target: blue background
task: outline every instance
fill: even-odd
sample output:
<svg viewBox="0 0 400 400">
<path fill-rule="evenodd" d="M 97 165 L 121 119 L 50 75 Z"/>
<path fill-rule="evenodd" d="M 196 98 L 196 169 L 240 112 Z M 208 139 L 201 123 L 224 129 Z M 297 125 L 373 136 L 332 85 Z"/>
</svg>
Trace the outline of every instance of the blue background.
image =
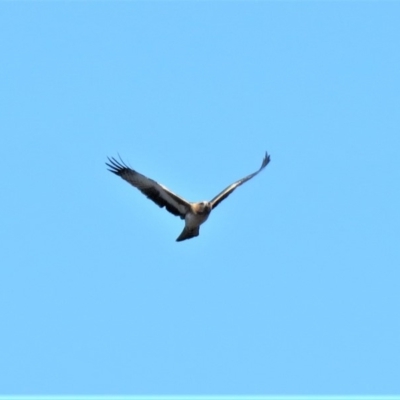
<svg viewBox="0 0 400 400">
<path fill-rule="evenodd" d="M 21 3 L 0 3 L 0 203 L 1 211 L 0 238 L 0 393 L 117 394 L 352 394 L 400 394 L 400 245 L 400 49 L 400 2 L 51 2 Z M 266 150 L 271 154 L 271 164 L 253 180 L 238 189 L 214 211 L 196 239 L 175 243 L 184 223 L 153 204 L 139 192 L 105 169 L 106 157 L 120 155 L 129 165 L 191 201 L 210 199 L 230 183 L 257 169 Z"/>
</svg>

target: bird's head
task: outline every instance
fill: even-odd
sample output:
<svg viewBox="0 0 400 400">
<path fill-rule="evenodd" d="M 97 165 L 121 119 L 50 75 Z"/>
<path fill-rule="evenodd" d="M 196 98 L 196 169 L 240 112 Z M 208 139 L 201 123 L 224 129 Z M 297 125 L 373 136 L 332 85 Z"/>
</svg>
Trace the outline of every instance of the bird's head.
<svg viewBox="0 0 400 400">
<path fill-rule="evenodd" d="M 203 201 L 199 203 L 198 202 L 197 212 L 200 214 L 206 214 L 210 213 L 211 209 L 211 204 L 207 201 Z"/>
</svg>

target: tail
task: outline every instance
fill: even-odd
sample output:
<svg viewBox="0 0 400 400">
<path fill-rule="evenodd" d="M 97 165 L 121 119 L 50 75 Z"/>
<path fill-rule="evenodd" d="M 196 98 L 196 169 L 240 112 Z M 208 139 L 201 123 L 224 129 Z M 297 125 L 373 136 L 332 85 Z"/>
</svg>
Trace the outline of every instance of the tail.
<svg viewBox="0 0 400 400">
<path fill-rule="evenodd" d="M 175 240 L 179 242 L 180 241 L 186 240 L 194 237 L 199 236 L 199 226 L 198 226 L 194 228 L 188 228 L 186 225 L 185 227 L 179 236 L 179 237 Z"/>
</svg>

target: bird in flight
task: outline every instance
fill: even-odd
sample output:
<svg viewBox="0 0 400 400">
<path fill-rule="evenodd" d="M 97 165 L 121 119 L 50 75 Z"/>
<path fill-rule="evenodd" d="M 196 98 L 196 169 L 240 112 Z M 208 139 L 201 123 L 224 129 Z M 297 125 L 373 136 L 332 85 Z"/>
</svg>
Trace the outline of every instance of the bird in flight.
<svg viewBox="0 0 400 400">
<path fill-rule="evenodd" d="M 106 164 L 111 172 L 119 176 L 138 189 L 151 200 L 160 207 L 165 207 L 167 211 L 185 220 L 185 227 L 179 236 L 175 241 L 183 241 L 198 236 L 200 227 L 207 219 L 212 211 L 218 204 L 229 196 L 235 189 L 255 176 L 263 169 L 267 166 L 270 161 L 270 156 L 266 153 L 260 168 L 255 172 L 233 183 L 227 187 L 210 201 L 194 202 L 190 202 L 177 195 L 164 186 L 132 169 L 125 164 L 120 157 L 120 162 L 114 158 L 109 158 Z"/>
</svg>

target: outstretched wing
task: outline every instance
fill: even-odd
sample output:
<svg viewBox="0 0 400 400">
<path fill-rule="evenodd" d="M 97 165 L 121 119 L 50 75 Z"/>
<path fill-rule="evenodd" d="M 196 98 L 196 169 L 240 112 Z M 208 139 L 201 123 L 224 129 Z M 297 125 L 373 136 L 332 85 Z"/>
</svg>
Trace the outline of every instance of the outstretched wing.
<svg viewBox="0 0 400 400">
<path fill-rule="evenodd" d="M 108 158 L 109 163 L 106 163 L 110 171 L 122 178 L 138 189 L 161 208 L 164 207 L 171 213 L 184 219 L 187 212 L 190 208 L 190 204 L 188 202 L 172 192 L 164 186 L 130 168 L 121 160 L 119 161 L 114 158 Z"/>
<path fill-rule="evenodd" d="M 261 166 L 258 171 L 255 172 L 237 181 L 226 188 L 220 193 L 210 201 L 213 210 L 221 201 L 222 201 L 230 195 L 235 189 L 255 176 L 264 168 L 267 166 L 270 161 L 270 156 L 266 152 Z"/>
</svg>

